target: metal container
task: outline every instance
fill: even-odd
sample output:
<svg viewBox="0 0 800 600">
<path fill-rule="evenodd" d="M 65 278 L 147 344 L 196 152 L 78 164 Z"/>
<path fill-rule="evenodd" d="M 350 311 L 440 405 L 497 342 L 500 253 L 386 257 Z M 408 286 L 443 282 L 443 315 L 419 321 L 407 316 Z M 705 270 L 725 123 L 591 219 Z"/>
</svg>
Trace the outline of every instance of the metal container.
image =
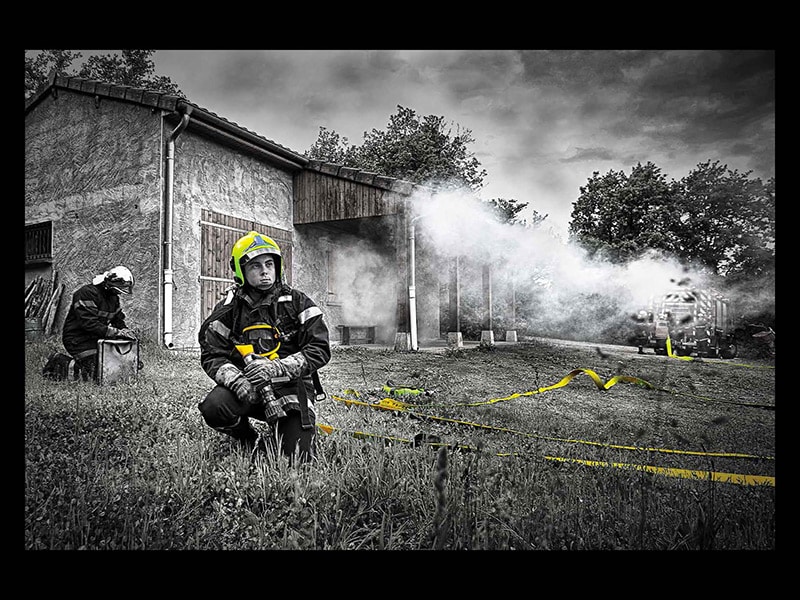
<svg viewBox="0 0 800 600">
<path fill-rule="evenodd" d="M 139 342 L 135 340 L 113 339 L 99 339 L 98 344 L 98 384 L 105 385 L 131 380 L 138 375 L 139 363 Z"/>
</svg>

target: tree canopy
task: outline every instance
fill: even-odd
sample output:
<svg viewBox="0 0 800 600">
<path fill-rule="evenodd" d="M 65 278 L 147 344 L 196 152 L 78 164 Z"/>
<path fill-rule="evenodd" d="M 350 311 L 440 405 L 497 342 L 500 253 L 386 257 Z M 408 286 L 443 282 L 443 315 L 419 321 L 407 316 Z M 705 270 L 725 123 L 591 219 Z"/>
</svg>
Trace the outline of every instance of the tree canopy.
<svg viewBox="0 0 800 600">
<path fill-rule="evenodd" d="M 638 164 L 629 173 L 610 171 L 603 176 L 596 172 L 580 190 L 580 196 L 574 204 L 569 230 L 571 237 L 595 256 L 616 262 L 633 260 L 652 248 L 673 255 L 684 263 L 733 280 L 758 277 L 774 269 L 775 215 L 774 177 L 765 184 L 759 179 L 750 179 L 749 174 L 729 170 L 726 165 L 709 161 L 700 164 L 680 181 L 669 181 L 654 163 Z"/>
<path fill-rule="evenodd" d="M 443 116 L 421 116 L 411 109 L 397 105 L 397 113 L 390 116 L 386 129 L 365 132 L 362 145 L 352 144 L 336 131 L 320 126 L 317 141 L 303 154 L 310 158 L 374 172 L 438 189 L 465 188 L 477 193 L 482 187 L 486 173 L 469 147 L 474 141 L 471 130 L 447 123 Z M 547 217 L 533 210 L 530 220 L 520 218 L 519 213 L 529 205 L 513 199 L 496 198 L 487 201 L 500 222 L 536 226 Z"/>
<path fill-rule="evenodd" d="M 25 98 L 27 99 L 45 85 L 51 72 L 71 76 L 76 76 L 121 85 L 143 88 L 183 96 L 179 88 L 169 77 L 156 75 L 152 56 L 156 50 L 121 50 L 119 54 L 95 55 L 88 58 L 76 72 L 72 67 L 72 63 L 83 58 L 81 53 L 68 50 L 43 50 L 33 57 L 25 56 Z"/>
<path fill-rule="evenodd" d="M 544 221 L 548 215 L 542 215 L 534 210 L 531 211 L 532 215 L 530 219 L 521 218 L 520 213 L 530 204 L 520 202 L 514 199 L 496 198 L 486 201 L 491 207 L 498 221 L 502 223 L 516 224 L 535 227 Z"/>
<path fill-rule="evenodd" d="M 396 114 L 392 115 L 385 131 L 375 129 L 364 133 L 364 141 L 360 146 L 349 144 L 347 138 L 321 127 L 318 139 L 305 154 L 309 157 L 374 172 L 441 189 L 446 187 L 463 186 L 475 191 L 481 189 L 486 172 L 468 147 L 474 140 L 470 130 L 457 127 L 455 133 L 444 117 L 431 115 L 419 117 L 414 110 L 398 105 Z"/>
</svg>

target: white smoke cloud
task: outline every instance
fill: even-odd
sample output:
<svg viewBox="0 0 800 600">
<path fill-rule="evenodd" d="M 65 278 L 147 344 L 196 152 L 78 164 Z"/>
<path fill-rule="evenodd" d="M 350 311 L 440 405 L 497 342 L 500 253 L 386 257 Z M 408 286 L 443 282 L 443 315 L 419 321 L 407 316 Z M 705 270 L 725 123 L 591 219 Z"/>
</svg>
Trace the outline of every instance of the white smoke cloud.
<svg viewBox="0 0 800 600">
<path fill-rule="evenodd" d="M 711 278 L 702 272 L 690 272 L 674 258 L 653 251 L 638 260 L 621 265 L 590 259 L 582 249 L 558 238 L 545 227 L 531 228 L 501 223 L 494 217 L 490 206 L 468 192 L 452 191 L 418 199 L 414 202 L 417 239 L 433 246 L 432 254 L 444 260 L 458 255 L 479 264 L 489 260 L 492 271 L 493 304 L 502 305 L 510 289 L 515 289 L 517 301 L 527 302 L 529 306 L 518 309 L 532 335 L 562 335 L 579 339 L 597 339 L 622 324 L 633 322 L 631 317 L 664 292 L 682 286 L 686 288 L 714 287 Z M 480 298 L 480 276 L 462 281 L 462 294 Z"/>
<path fill-rule="evenodd" d="M 491 266 L 494 325 L 521 330 L 530 335 L 601 341 L 616 336 L 620 343 L 626 335 L 625 328 L 633 325 L 632 317 L 667 290 L 715 287 L 713 278 L 701 272 L 690 272 L 675 258 L 651 251 L 639 260 L 621 265 L 590 259 L 582 249 L 560 238 L 545 226 L 527 227 L 498 222 L 491 206 L 466 191 L 451 191 L 412 198 L 412 213 L 416 246 L 417 306 L 419 319 L 426 317 L 422 291 L 431 292 L 429 276 L 438 274 L 440 286 L 448 286 L 451 260 L 460 256 L 462 307 L 470 306 L 471 311 L 462 310 L 462 330 L 466 330 L 465 317 L 472 318 L 479 330 L 484 317 L 482 267 L 487 261 Z M 336 266 L 336 296 L 341 303 L 345 325 L 376 325 L 393 334 L 395 328 L 398 293 L 404 293 L 404 286 L 398 284 L 394 243 L 385 243 L 383 253 L 376 252 L 376 246 L 363 240 L 399 234 L 383 223 L 384 229 L 366 231 L 337 241 Z M 774 305 L 774 280 L 772 286 L 761 286 L 762 299 L 750 290 L 743 298 L 750 309 L 760 301 Z M 440 308 L 446 312 L 446 299 L 440 295 Z M 516 303 L 511 313 L 512 292 Z M 734 304 L 745 305 L 733 297 Z"/>
<path fill-rule="evenodd" d="M 336 262 L 335 266 L 336 274 L 336 297 L 343 307 L 343 315 L 344 324 L 393 328 L 396 315 L 396 298 L 397 284 L 394 274 L 395 269 L 394 256 L 385 256 L 374 251 L 370 245 L 355 237 L 350 237 L 342 240 L 337 246 Z"/>
</svg>

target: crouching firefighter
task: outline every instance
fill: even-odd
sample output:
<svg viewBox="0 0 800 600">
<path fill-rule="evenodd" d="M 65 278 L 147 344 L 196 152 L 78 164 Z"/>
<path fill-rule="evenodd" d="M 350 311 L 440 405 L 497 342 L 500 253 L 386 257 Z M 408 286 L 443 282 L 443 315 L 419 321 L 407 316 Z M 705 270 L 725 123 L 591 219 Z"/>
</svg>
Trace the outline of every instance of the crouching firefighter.
<svg viewBox="0 0 800 600">
<path fill-rule="evenodd" d="M 273 239 L 251 230 L 233 244 L 230 263 L 235 283 L 202 324 L 199 333 L 201 366 L 216 385 L 199 404 L 199 410 L 209 426 L 238 440 L 246 451 L 253 451 L 257 445 L 271 455 L 277 455 L 278 450 L 292 462 L 297 455 L 303 463 L 315 458 L 316 401 L 324 396 L 316 371 L 329 362 L 331 355 L 328 330 L 320 308 L 304 293 L 285 284 L 281 250 Z M 267 422 L 270 434 L 259 438 L 249 418 Z"/>
</svg>

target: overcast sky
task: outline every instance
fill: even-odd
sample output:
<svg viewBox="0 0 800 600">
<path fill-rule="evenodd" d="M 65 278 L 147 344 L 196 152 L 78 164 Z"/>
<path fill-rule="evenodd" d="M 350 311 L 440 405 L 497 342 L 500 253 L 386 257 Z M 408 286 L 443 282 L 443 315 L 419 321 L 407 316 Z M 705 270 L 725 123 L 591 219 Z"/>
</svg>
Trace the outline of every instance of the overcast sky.
<svg viewBox="0 0 800 600">
<path fill-rule="evenodd" d="M 384 130 L 399 105 L 414 110 L 419 116 L 438 115 L 454 126 L 471 130 L 475 142 L 469 146 L 487 173 L 481 197 L 515 199 L 542 213 L 556 230 L 565 234 L 574 202 L 593 172 L 629 171 L 638 163 L 654 162 L 669 179 L 681 179 L 703 161 L 717 161 L 765 181 L 775 173 L 774 51 L 742 50 L 529 50 L 158 50 L 153 57 L 158 75 L 170 76 L 190 101 L 301 154 L 317 140 L 320 126 L 337 132 L 352 144 L 362 144 L 364 131 Z"/>
</svg>

